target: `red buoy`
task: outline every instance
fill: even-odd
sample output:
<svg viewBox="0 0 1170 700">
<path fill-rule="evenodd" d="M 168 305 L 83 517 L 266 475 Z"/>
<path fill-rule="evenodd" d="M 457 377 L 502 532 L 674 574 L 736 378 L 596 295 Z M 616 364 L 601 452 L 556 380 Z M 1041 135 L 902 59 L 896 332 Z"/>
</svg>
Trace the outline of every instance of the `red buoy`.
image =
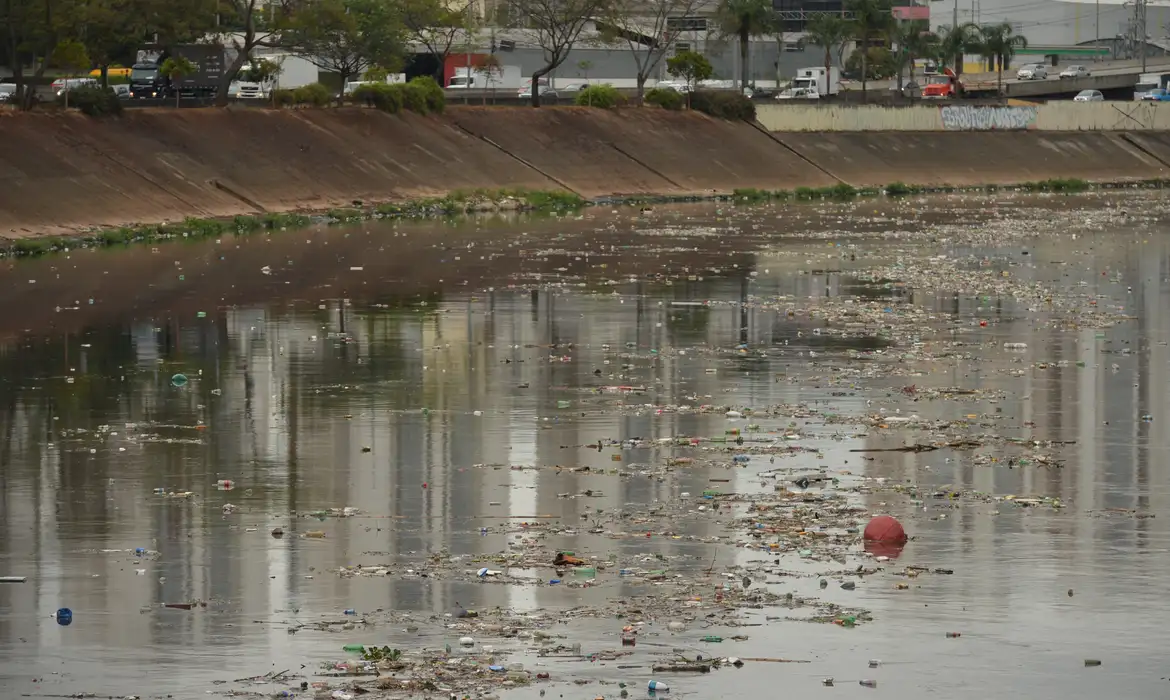
<svg viewBox="0 0 1170 700">
<path fill-rule="evenodd" d="M 873 518 L 864 529 L 863 539 L 869 541 L 895 543 L 905 543 L 908 538 L 901 524 L 893 517 L 886 515 L 880 515 Z"/>
</svg>

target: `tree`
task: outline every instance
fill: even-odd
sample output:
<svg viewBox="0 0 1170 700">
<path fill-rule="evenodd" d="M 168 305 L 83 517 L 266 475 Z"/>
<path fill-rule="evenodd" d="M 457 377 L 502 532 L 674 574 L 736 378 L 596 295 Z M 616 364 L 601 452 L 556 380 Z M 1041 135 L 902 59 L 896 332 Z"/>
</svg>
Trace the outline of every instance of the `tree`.
<svg viewBox="0 0 1170 700">
<path fill-rule="evenodd" d="M 713 67 L 705 56 L 699 53 L 691 51 L 682 51 L 667 60 L 667 72 L 671 75 L 685 81 L 688 87 L 687 96 L 688 107 L 689 109 L 691 94 L 694 90 L 697 83 L 710 78 L 713 73 Z"/>
<path fill-rule="evenodd" d="M 60 68 L 65 70 L 67 78 L 84 69 L 88 69 L 90 61 L 84 45 L 74 40 L 66 40 L 57 44 L 52 53 L 51 62 Z M 67 82 L 64 91 L 64 107 L 68 109 L 70 86 Z"/>
<path fill-rule="evenodd" d="M 607 40 L 624 42 L 631 53 L 636 67 L 636 98 L 639 105 L 642 101 L 646 82 L 660 66 L 668 50 L 675 44 L 686 25 L 671 19 L 690 16 L 707 4 L 709 0 L 614 0 L 606 6 L 604 13 L 603 35 Z"/>
<path fill-rule="evenodd" d="M 169 80 L 171 88 L 174 91 L 176 100 L 176 107 L 178 107 L 181 93 L 180 88 L 175 84 L 182 79 L 182 77 L 193 74 L 199 69 L 187 58 L 180 56 L 173 56 L 166 59 L 160 67 L 159 72 Z"/>
<path fill-rule="evenodd" d="M 895 59 L 897 63 L 897 87 L 900 93 L 903 88 L 903 76 L 906 63 L 913 60 L 910 49 L 912 46 L 917 47 L 922 45 L 922 37 L 930 35 L 928 22 L 923 20 L 915 20 L 908 22 L 894 21 L 888 27 L 888 42 L 896 51 Z M 913 78 L 913 67 L 911 67 L 911 78 Z"/>
<path fill-rule="evenodd" d="M 26 79 L 26 67 L 33 65 L 33 84 L 43 77 L 53 51 L 61 41 L 77 35 L 77 17 L 82 13 L 77 0 L 0 0 L 0 37 L 2 41 L 0 52 L 4 63 L 12 72 L 18 96 L 19 106 L 23 109 L 31 108 L 35 100 L 35 91 Z"/>
<path fill-rule="evenodd" d="M 1002 94 L 1003 69 L 1014 58 L 1017 48 L 1027 48 L 1027 39 L 1021 35 L 1015 35 L 1010 24 L 1006 23 L 983 26 L 978 29 L 980 49 L 980 54 L 986 59 L 994 63 L 997 74 L 997 92 Z"/>
<path fill-rule="evenodd" d="M 257 46 L 273 46 L 271 33 L 260 31 L 264 22 L 262 13 L 269 7 L 264 0 L 217 0 L 216 6 L 220 15 L 220 20 L 225 27 L 230 27 L 233 31 L 227 35 L 229 43 L 235 54 L 235 58 L 225 67 L 216 96 L 216 106 L 227 106 L 229 88 L 240 72 L 251 60 L 251 55 Z"/>
<path fill-rule="evenodd" d="M 917 20 L 910 23 L 910 30 L 906 32 L 902 38 L 904 42 L 904 60 L 910 67 L 910 80 L 914 81 L 914 66 L 916 59 L 937 57 L 938 49 L 938 36 L 929 30 L 928 22 Z"/>
<path fill-rule="evenodd" d="M 863 100 L 867 99 L 868 63 L 870 41 L 874 36 L 884 32 L 893 22 L 892 5 L 891 0 L 846 0 L 846 9 L 853 14 L 855 30 L 861 52 L 861 72 Z"/>
<path fill-rule="evenodd" d="M 776 22 L 771 0 L 720 0 L 716 13 L 720 34 L 724 38 L 734 37 L 738 39 L 740 55 L 740 89 L 749 86 L 749 57 L 750 41 L 752 37 L 770 34 Z"/>
<path fill-rule="evenodd" d="M 806 32 L 807 41 L 824 49 L 824 65 L 827 81 L 832 72 L 832 59 L 831 52 L 834 47 L 844 47 L 845 43 L 856 33 L 851 21 L 840 16 L 832 14 L 825 13 L 817 15 L 807 23 Z"/>
<path fill-rule="evenodd" d="M 300 0 L 278 25 L 279 35 L 274 42 L 307 60 L 323 70 L 339 74 L 343 88 L 350 78 L 361 75 L 372 66 L 391 67 L 401 63 L 406 40 L 406 30 L 395 8 L 386 0 Z"/>
<path fill-rule="evenodd" d="M 539 80 L 560 66 L 566 59 L 587 25 L 605 9 L 608 0 L 502 0 L 502 6 L 507 8 L 509 16 L 525 19 L 527 27 L 517 30 L 528 42 L 542 49 L 544 65 L 531 73 L 532 105 L 539 108 L 541 100 Z"/>
<path fill-rule="evenodd" d="M 148 44 L 167 46 L 177 43 L 190 43 L 206 37 L 216 26 L 215 5 L 204 0 L 88 0 L 84 3 L 82 16 L 78 18 L 80 39 L 84 44 L 92 61 L 101 71 L 102 86 L 108 86 L 108 68 L 113 63 L 133 64 L 139 49 Z"/>
<path fill-rule="evenodd" d="M 950 28 L 938 36 L 936 58 L 941 66 L 951 66 L 956 75 L 961 75 L 963 67 L 963 56 L 967 53 L 978 49 L 979 43 L 979 36 L 978 27 L 970 22 Z"/>
<path fill-rule="evenodd" d="M 489 86 L 492 91 L 494 101 L 496 83 L 502 74 L 502 66 L 498 57 L 494 54 L 490 54 L 483 59 L 477 68 L 477 72 L 484 76 L 485 85 Z M 487 105 L 487 93 L 484 92 L 482 98 L 482 104 Z"/>
<path fill-rule="evenodd" d="M 401 0 L 400 5 L 401 18 L 410 39 L 425 48 L 438 59 L 438 72 L 434 77 L 441 82 L 446 61 L 460 33 L 468 36 L 479 27 L 480 21 L 474 10 L 474 0 L 452 7 L 444 0 Z"/>
</svg>

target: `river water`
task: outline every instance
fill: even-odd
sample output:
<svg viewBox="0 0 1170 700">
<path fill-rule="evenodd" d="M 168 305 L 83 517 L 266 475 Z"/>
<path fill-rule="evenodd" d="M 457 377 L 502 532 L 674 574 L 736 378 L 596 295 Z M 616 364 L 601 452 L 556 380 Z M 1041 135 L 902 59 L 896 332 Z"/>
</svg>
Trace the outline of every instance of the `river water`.
<svg viewBox="0 0 1170 700">
<path fill-rule="evenodd" d="M 514 697 L 617 698 L 620 680 L 644 696 L 651 658 L 674 646 L 709 654 L 800 659 L 802 664 L 755 662 L 701 676 L 671 675 L 672 696 L 716 699 L 786 694 L 920 698 L 1166 697 L 1163 576 L 1170 572 L 1167 373 L 1170 362 L 1170 230 L 1157 192 L 1107 195 L 960 197 L 740 208 L 707 204 L 641 211 L 592 209 L 585 216 L 363 225 L 60 255 L 0 268 L 0 573 L 28 580 L 0 586 L 0 685 L 10 697 L 121 696 L 192 698 L 235 691 L 273 693 L 296 682 L 254 688 L 236 680 L 287 669 L 306 681 L 347 642 L 441 647 L 457 638 L 443 614 L 457 608 L 564 612 L 566 638 L 587 648 L 619 648 L 620 620 L 572 620 L 575 606 L 603 606 L 651 590 L 607 572 L 594 587 L 502 584 L 465 574 L 475 556 L 507 550 L 525 529 L 551 528 L 543 545 L 611 558 L 620 567 L 658 556 L 684 578 L 724 565 L 768 570 L 755 585 L 872 611 L 873 621 L 853 627 L 781 619 L 770 608 L 744 611 L 750 628 L 649 633 L 626 664 L 548 662 L 555 682 L 517 690 Z M 913 537 L 901 554 L 850 590 L 817 587 L 819 572 L 799 558 L 710 543 L 738 539 L 695 507 L 677 520 L 671 536 L 591 534 L 585 525 L 604 511 L 678 501 L 718 483 L 725 492 L 771 491 L 758 474 L 777 468 L 827 470 L 863 485 L 855 495 L 867 509 L 899 516 Z M 776 410 L 755 420 L 765 436 L 797 431 L 802 453 L 649 473 L 687 449 L 646 446 L 676 436 L 719 436 L 738 423 L 720 411 L 674 410 L 704 404 L 738 407 L 805 406 L 803 419 Z M 420 629 L 314 629 L 348 609 L 408 615 Z M 923 452 L 856 452 L 940 441 L 968 437 L 981 446 Z M 360 563 L 390 565 L 389 577 L 342 576 L 338 569 Z M 517 646 L 515 659 L 536 671 L 546 663 Z M 895 577 L 907 565 L 954 572 Z M 856 544 L 847 567 L 875 565 Z M 354 518 L 305 514 L 349 506 Z M 717 646 L 698 641 L 714 630 L 727 638 Z M 63 606 L 72 609 L 71 625 L 53 618 Z M 162 607 L 192 601 L 194 611 Z"/>
</svg>

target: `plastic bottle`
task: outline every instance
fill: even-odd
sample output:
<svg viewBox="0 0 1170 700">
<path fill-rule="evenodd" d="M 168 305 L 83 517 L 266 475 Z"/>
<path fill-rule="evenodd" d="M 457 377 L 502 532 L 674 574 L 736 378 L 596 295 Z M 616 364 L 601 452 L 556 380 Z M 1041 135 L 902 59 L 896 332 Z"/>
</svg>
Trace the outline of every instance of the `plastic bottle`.
<svg viewBox="0 0 1170 700">
<path fill-rule="evenodd" d="M 1023 350 L 1027 349 L 1027 344 L 1018 342 L 1007 342 L 1003 344 L 1003 348 L 1009 350 Z"/>
<path fill-rule="evenodd" d="M 961 633 L 959 632 L 947 632 L 946 635 L 947 638 L 957 638 L 961 637 Z"/>
<path fill-rule="evenodd" d="M 661 692 L 665 692 L 669 691 L 669 686 L 661 681 L 651 680 L 648 684 L 648 690 L 652 691 Z"/>
<path fill-rule="evenodd" d="M 864 687 L 875 688 L 877 687 L 877 681 L 870 679 L 859 680 L 859 685 Z"/>
<path fill-rule="evenodd" d="M 345 609 L 343 614 L 349 616 L 355 615 L 357 614 L 355 609 Z"/>
</svg>

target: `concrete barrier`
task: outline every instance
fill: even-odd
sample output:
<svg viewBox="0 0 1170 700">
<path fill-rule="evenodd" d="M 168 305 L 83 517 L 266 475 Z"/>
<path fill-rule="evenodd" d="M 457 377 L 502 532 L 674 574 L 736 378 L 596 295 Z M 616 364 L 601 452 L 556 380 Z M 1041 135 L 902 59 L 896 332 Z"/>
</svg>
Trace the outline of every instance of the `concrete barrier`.
<svg viewBox="0 0 1170 700">
<path fill-rule="evenodd" d="M 778 132 L 805 131 L 827 132 L 896 131 L 1009 131 L 1026 130 L 1049 131 L 1151 131 L 1170 130 L 1170 103 L 1113 101 L 1081 103 L 1063 101 L 1031 106 L 982 106 L 957 103 L 938 103 L 899 107 L 871 106 L 847 106 L 826 104 L 762 105 L 757 107 L 757 118 L 767 130 Z"/>
<path fill-rule="evenodd" d="M 1100 133 L 975 132 L 971 133 L 894 133 L 824 133 L 815 135 L 773 134 L 776 138 L 839 179 L 854 186 L 882 186 L 894 182 L 930 186 L 969 186 L 989 184 L 1008 184 L 1059 178 L 1076 178 L 1091 181 L 1115 181 L 1163 178 L 1170 175 L 1170 168 L 1157 149 L 1170 159 L 1170 139 L 1158 140 L 1143 148 L 1127 140 L 1127 134 Z"/>
</svg>

